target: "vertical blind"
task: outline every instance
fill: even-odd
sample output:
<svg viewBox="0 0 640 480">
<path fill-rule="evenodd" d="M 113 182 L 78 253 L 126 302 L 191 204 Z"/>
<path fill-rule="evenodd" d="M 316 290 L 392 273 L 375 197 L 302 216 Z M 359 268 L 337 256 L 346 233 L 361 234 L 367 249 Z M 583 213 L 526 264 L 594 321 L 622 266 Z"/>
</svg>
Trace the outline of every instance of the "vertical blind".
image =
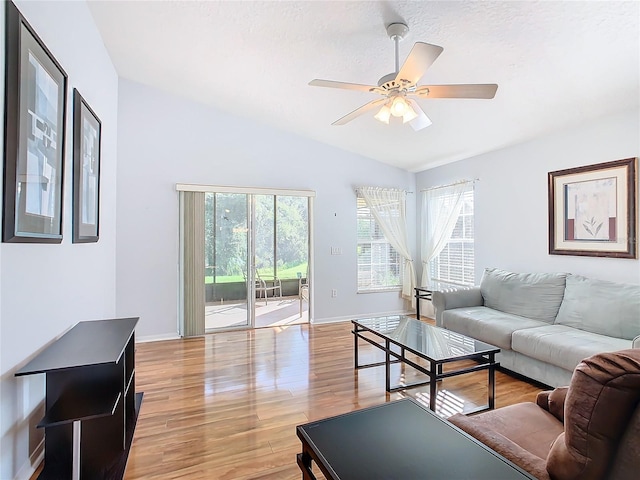
<svg viewBox="0 0 640 480">
<path fill-rule="evenodd" d="M 205 276 L 205 250 L 204 246 L 205 238 L 205 200 L 205 192 L 180 192 L 182 217 L 181 241 L 182 269 L 181 281 L 182 305 L 182 322 L 180 322 L 180 335 L 186 337 L 202 335 L 205 333 L 205 286 L 203 280 Z"/>
</svg>

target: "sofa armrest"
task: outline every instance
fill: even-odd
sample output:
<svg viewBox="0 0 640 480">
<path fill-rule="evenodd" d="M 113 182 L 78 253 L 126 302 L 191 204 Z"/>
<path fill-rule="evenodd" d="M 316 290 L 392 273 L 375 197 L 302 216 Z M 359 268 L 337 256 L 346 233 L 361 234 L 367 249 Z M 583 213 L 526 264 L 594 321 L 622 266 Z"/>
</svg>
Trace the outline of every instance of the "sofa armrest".
<svg viewBox="0 0 640 480">
<path fill-rule="evenodd" d="M 556 417 L 560 421 L 564 423 L 564 405 L 566 397 L 568 391 L 568 387 L 559 387 L 551 391 L 545 391 L 538 393 L 536 400 L 536 404 Z"/>
<path fill-rule="evenodd" d="M 538 393 L 536 397 L 536 404 L 541 408 L 547 411 L 549 410 L 548 405 L 548 398 L 551 392 L 551 390 L 546 390 L 548 391 L 543 391 Z"/>
<path fill-rule="evenodd" d="M 468 417 L 462 414 L 455 414 L 447 420 L 459 428 L 521 468 L 527 471 L 539 480 L 551 480 L 546 469 L 546 460 L 535 455 L 496 431 L 491 430 L 481 427 L 474 422 L 473 417 Z"/>
<path fill-rule="evenodd" d="M 442 327 L 442 313 L 446 310 L 457 308 L 480 306 L 484 304 L 479 285 L 475 287 L 451 289 L 433 292 L 433 303 L 436 313 L 436 326 Z"/>
<path fill-rule="evenodd" d="M 632 344 L 632 348 L 640 348 L 640 335 L 639 335 L 633 339 Z"/>
</svg>

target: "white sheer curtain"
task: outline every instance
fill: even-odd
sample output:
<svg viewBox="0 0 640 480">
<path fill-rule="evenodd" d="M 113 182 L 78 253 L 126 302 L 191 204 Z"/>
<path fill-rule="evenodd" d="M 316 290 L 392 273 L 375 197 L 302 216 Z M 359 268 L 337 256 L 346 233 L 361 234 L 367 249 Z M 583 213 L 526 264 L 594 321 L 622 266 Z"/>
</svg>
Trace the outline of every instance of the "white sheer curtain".
<svg viewBox="0 0 640 480">
<path fill-rule="evenodd" d="M 421 253 L 422 269 L 421 286 L 426 286 L 431 283 L 429 263 L 443 250 L 450 238 L 463 205 L 463 195 L 471 186 L 473 182 L 465 181 L 447 186 L 433 188 L 422 192 Z M 432 316 L 434 312 L 432 303 L 428 302 L 425 311 L 426 316 Z"/>
<path fill-rule="evenodd" d="M 415 298 L 413 294 L 416 278 L 413 262 L 410 251 L 407 229 L 406 208 L 406 192 L 402 190 L 373 187 L 360 187 L 358 190 L 387 239 L 392 246 L 402 257 L 404 261 L 402 288 L 402 298 L 411 300 L 411 304 L 415 307 Z"/>
</svg>

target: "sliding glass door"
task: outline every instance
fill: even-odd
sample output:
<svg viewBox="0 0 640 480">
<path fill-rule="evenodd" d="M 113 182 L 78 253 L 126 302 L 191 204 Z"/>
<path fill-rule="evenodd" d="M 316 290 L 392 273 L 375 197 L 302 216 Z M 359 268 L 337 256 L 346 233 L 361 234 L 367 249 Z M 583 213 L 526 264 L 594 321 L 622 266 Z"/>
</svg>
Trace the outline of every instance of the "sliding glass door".
<svg viewBox="0 0 640 480">
<path fill-rule="evenodd" d="M 311 308 L 310 281 L 311 274 L 310 261 L 311 244 L 310 227 L 313 191 L 295 195 L 288 191 L 253 189 L 210 187 L 211 191 L 202 192 L 194 204 L 203 201 L 203 223 L 200 244 L 196 240 L 200 233 L 187 231 L 197 227 L 198 212 L 190 214 L 192 207 L 181 208 L 181 325 L 194 324 L 189 328 L 180 328 L 184 336 L 225 329 L 290 325 L 309 321 Z M 188 296 L 189 292 L 199 293 L 198 281 L 200 273 L 197 267 L 203 262 L 204 291 L 203 308 L 199 308 L 200 296 Z M 183 191 L 181 195 L 181 206 L 184 199 L 194 192 Z M 193 237 L 193 247 L 187 241 Z"/>
<path fill-rule="evenodd" d="M 210 192 L 205 194 L 205 229 L 204 233 L 205 253 L 205 329 L 217 328 L 244 327 L 251 325 L 250 304 L 248 295 L 250 275 L 249 255 L 250 243 L 249 227 L 250 195 L 235 193 L 218 193 Z"/>
<path fill-rule="evenodd" d="M 268 295 L 264 297 L 257 292 L 254 309 L 255 327 L 284 325 L 309 321 L 309 302 L 305 296 L 304 286 L 308 284 L 309 244 L 309 199 L 305 197 L 282 195 L 254 195 L 254 225 L 253 234 L 255 249 L 254 262 L 258 285 L 262 284 L 268 290 L 273 286 L 273 300 L 269 304 Z"/>
</svg>

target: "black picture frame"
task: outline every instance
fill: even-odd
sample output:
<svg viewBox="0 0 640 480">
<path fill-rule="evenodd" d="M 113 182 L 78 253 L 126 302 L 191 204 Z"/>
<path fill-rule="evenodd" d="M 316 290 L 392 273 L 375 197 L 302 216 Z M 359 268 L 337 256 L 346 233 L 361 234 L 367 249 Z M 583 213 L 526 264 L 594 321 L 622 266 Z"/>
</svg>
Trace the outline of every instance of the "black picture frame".
<svg viewBox="0 0 640 480">
<path fill-rule="evenodd" d="M 549 254 L 636 259 L 638 255 L 637 242 L 637 157 L 555 171 L 548 173 L 549 213 Z"/>
<path fill-rule="evenodd" d="M 5 104 L 3 202 L 3 242 L 22 243 L 61 243 L 63 235 L 63 193 L 67 75 L 55 58 L 12 2 L 8 1 L 6 7 Z"/>
<path fill-rule="evenodd" d="M 100 170 L 101 150 L 101 121 L 76 88 L 73 93 L 73 130 L 74 134 L 73 149 L 73 243 L 86 243 L 97 242 L 99 238 Z"/>
</svg>

